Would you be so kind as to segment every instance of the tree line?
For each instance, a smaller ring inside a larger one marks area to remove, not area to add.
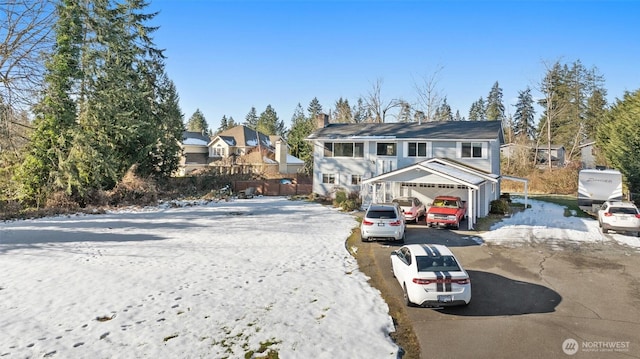
[[[214,134],[242,124],[268,135],[277,134],[286,139],[293,155],[305,161],[308,173],[312,168],[312,148],[305,138],[316,129],[316,116],[326,113],[332,123],[463,121],[502,121],[506,142],[521,144],[525,147],[565,146],[568,161],[576,161],[580,145],[590,140],[597,141],[599,163],[620,169],[628,180],[630,191],[640,192],[640,146],[637,142],[640,100],[638,91],[626,94],[614,104],[607,103],[603,77],[596,68],[587,68],[579,60],[569,63],[555,62],[549,66],[535,89],[528,87],[520,91],[512,113],[504,104],[502,90],[498,81],[472,105],[466,115],[452,109],[438,86],[439,70],[415,84],[416,100],[411,103],[405,99],[383,97],[383,80],[373,82],[368,92],[351,103],[342,97],[326,109],[314,97],[305,109],[298,103],[288,129],[270,104],[259,114],[253,106],[241,122],[224,115],[217,130],[210,130],[200,109],[185,122],[179,106],[179,96],[165,69],[163,52],[154,43],[153,34],[158,28],[148,25],[157,14],[146,12],[148,4],[141,0],[49,0],[38,2],[27,0],[9,0],[0,5],[0,34],[5,35],[0,43],[0,139],[0,181],[11,185],[3,186],[3,197],[39,205],[55,192],[64,192],[80,203],[88,202],[96,191],[112,188],[134,165],[138,174],[159,179],[169,177],[176,171],[180,156],[179,144],[184,130]],[[536,160],[526,156],[506,165],[504,171],[515,172],[532,168]],[[535,100],[531,90],[536,90],[543,95]]]

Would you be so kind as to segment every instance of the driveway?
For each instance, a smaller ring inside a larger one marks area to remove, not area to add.
[[[448,245],[468,271],[472,281],[472,301],[468,306],[442,309],[406,308],[421,347],[421,358],[640,358],[640,253],[615,244],[573,245],[553,249],[540,245],[523,245],[512,247],[483,244],[477,233],[430,228],[418,224],[408,226],[406,243],[434,243]],[[389,252],[399,246],[381,242],[362,243],[370,247],[393,299],[402,301],[402,290],[390,271]]]

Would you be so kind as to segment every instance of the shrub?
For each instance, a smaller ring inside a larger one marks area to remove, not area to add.
[[[494,200],[490,202],[490,213],[495,214],[499,214],[504,215],[508,213],[509,213],[510,209],[509,203],[507,200],[503,199],[497,199],[499,200]]]

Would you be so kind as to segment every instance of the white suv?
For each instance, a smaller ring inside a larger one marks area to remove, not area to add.
[[[608,233],[609,230],[613,230],[617,232],[635,232],[637,236],[640,236],[640,212],[636,206],[631,202],[613,201],[605,201],[598,211],[598,218],[599,224],[602,229],[603,233]]]
[[[390,238],[400,243],[404,243],[405,237],[405,219],[398,204],[371,204],[366,211],[361,224],[361,239],[366,242],[375,238]]]

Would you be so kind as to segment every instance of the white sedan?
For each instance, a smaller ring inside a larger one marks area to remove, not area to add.
[[[408,306],[417,305],[427,307],[434,307],[458,305],[467,305],[471,299],[471,285],[469,276],[459,263],[448,247],[442,245],[420,244],[409,244],[391,253],[391,261],[393,274],[403,289],[405,302]]]

